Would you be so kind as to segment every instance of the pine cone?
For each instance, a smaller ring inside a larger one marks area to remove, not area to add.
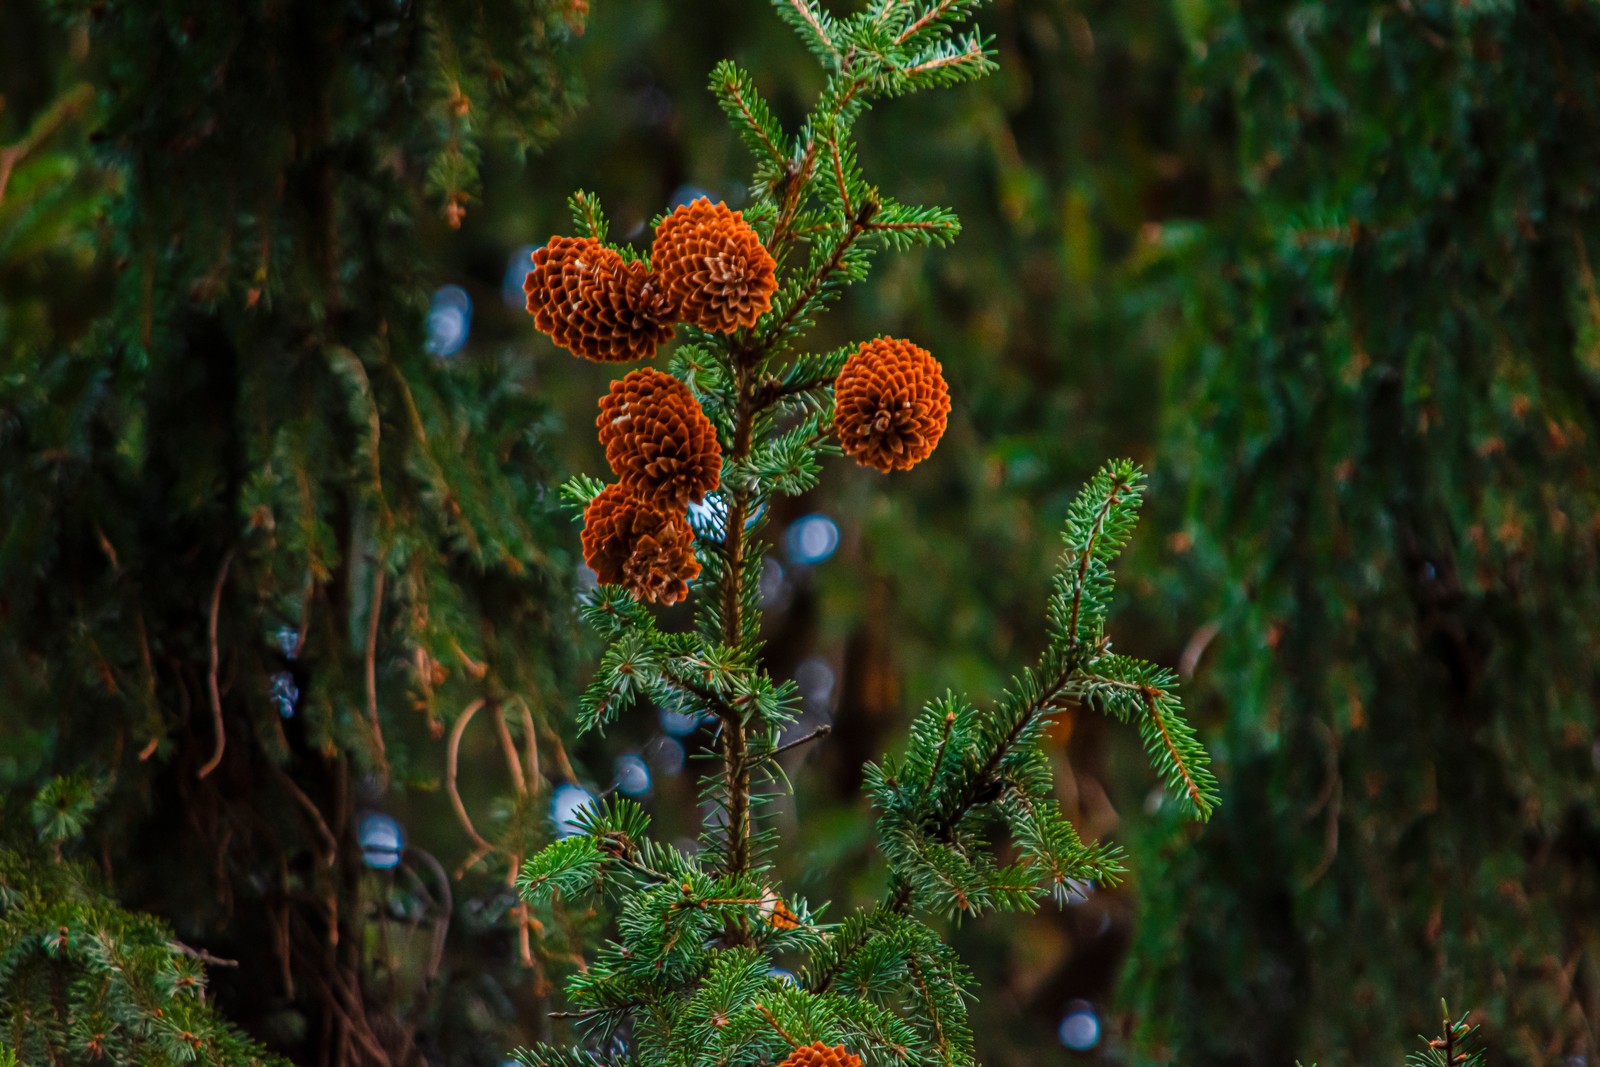
[[[713,426],[688,388],[673,376],[648,368],[640,368],[611,383],[609,394],[599,400],[600,412],[596,423],[607,460],[622,483],[638,496],[663,507],[681,509],[719,487],[721,452]]]
[[[694,554],[694,535],[684,515],[663,509],[636,496],[622,485],[611,485],[602,490],[585,509],[582,543],[584,558],[603,584],[620,585],[641,602],[673,604],[687,597],[687,583],[699,574],[701,567]]]
[[[722,201],[713,205],[704,197],[675,209],[657,228],[651,255],[652,269],[666,291],[667,297],[679,320],[710,331],[727,333],[752,325],[769,309],[777,286],[775,262],[740,212],[731,211]]]
[[[641,262],[626,263],[619,254],[591,238],[556,237],[532,254],[534,269],[524,278],[528,312],[534,316],[536,328],[549,335],[556,344],[584,358],[602,362],[620,362],[653,357],[658,345],[672,337],[673,321],[664,291]]]
[[[849,357],[835,382],[835,429],[843,450],[861,464],[886,472],[909,469],[932,453],[945,428],[950,406],[949,392],[940,365],[929,352],[908,341],[880,338],[864,343]]]
[[[841,1045],[829,1048],[818,1041],[811,1045],[797,1048],[787,1057],[779,1063],[778,1067],[862,1067],[862,1060],[849,1052]]]

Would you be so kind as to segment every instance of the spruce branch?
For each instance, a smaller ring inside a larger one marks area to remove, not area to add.
[[[936,0],[906,28],[895,37],[896,45],[903,45],[931,26],[948,17],[964,6],[974,6],[982,0]]]
[[[757,188],[770,189],[784,177],[788,157],[784,147],[787,140],[768,106],[757,90],[752,77],[731,61],[723,61],[714,68],[711,78],[711,85],[721,107],[733,123],[736,131],[758,161]]]
[[[784,310],[762,335],[754,352],[760,356],[769,353],[799,326],[809,325],[808,315],[816,310],[816,300],[837,286],[841,274],[849,275],[852,265],[850,256],[851,250],[877,212],[877,204],[869,201],[858,207],[824,259],[811,270],[805,280],[793,294],[784,293]]]
[[[569,206],[575,226],[581,235],[590,237],[603,244],[607,242],[608,225],[599,197],[595,194],[580,190],[572,194],[569,200]]]
[[[805,45],[826,64],[830,65],[838,61],[839,55],[832,38],[833,19],[819,9],[812,0],[772,0],[779,16],[796,29]]]

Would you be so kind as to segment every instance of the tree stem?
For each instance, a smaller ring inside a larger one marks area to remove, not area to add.
[[[750,779],[746,727],[737,707],[725,706],[723,736],[724,773],[727,792],[728,843],[727,858],[728,873],[738,875],[749,866],[750,810]],[[749,491],[742,486],[733,491],[722,546],[725,571],[722,584],[723,606],[723,643],[733,650],[743,646],[743,591],[742,584]],[[734,352],[737,396],[732,457],[736,462],[744,459],[750,451],[754,410],[752,357],[745,352]]]

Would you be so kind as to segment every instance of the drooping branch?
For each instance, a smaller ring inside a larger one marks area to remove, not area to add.
[[[209,658],[208,687],[215,737],[215,747],[212,755],[198,771],[197,778],[204,779],[220,764],[225,748],[225,732],[218,678],[219,669],[218,624],[222,594],[235,551],[231,548],[225,553],[213,586],[208,625]]]

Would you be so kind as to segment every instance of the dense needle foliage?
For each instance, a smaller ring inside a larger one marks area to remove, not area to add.
[[[1412,1026],[1386,1008],[1439,992],[1477,1006],[1496,1054],[1530,1065],[1594,1060],[1600,1004],[1600,800],[1595,706],[1600,685],[1600,295],[1591,269],[1600,240],[1600,10],[1589,4],[1264,4],[1233,11],[1195,9],[1196,124],[1232,151],[1224,176],[1234,200],[1205,231],[1175,226],[1166,236],[1188,331],[1172,375],[1172,479],[1189,486],[1191,547],[1180,595],[1211,589],[1195,608],[1215,642],[1195,641],[1209,706],[1219,709],[1231,802],[1197,847],[1172,837],[1167,876],[1143,885],[1147,918],[1132,956],[1142,998],[1165,1009],[1142,1012],[1152,1060],[1271,1064],[1309,1053],[1352,1061],[1396,1057]]]
[[[572,567],[544,501],[543,408],[494,360],[450,366],[423,326],[433,270],[420,252],[426,232],[459,223],[477,189],[476,161],[485,142],[529,150],[549,138],[572,95],[559,50],[581,27],[582,3],[511,0],[484,4],[214,3],[8,5],[0,20],[11,57],[4,75],[18,90],[0,115],[0,495],[7,503],[0,544],[0,783],[10,812],[65,795],[93,816],[50,844],[39,886],[81,883],[52,864],[92,859],[126,903],[170,916],[182,940],[239,966],[211,970],[212,995],[250,1029],[305,1063],[409,1063],[427,1047],[459,1060],[493,1046],[511,1018],[506,989],[542,991],[527,948],[459,973],[454,961],[480,937],[502,942],[530,924],[504,890],[505,873],[545,837],[541,777],[515,778],[481,844],[497,877],[458,887],[425,849],[394,838],[369,855],[364,817],[438,783],[448,724],[476,706],[520,756],[556,744],[547,704],[571,654],[565,606]],[[212,1025],[179,1057],[137,983],[172,971],[125,972],[129,994],[88,1001],[52,989],[97,981],[106,960],[47,948],[49,981],[24,967],[1,974],[0,1005],[27,1062],[84,1062],[98,1033],[118,1034],[137,1063],[247,1062],[228,1030]],[[97,927],[110,903],[78,888],[50,905],[72,912],[63,930],[96,929],[107,954],[160,952],[148,923],[128,916]],[[12,882],[25,868],[8,865],[0,921],[13,952],[38,947],[37,886]],[[475,931],[451,919],[470,894],[488,897]],[[6,820],[21,855],[43,846],[27,821]],[[475,1033],[454,1029],[445,1007],[480,1018]]]

